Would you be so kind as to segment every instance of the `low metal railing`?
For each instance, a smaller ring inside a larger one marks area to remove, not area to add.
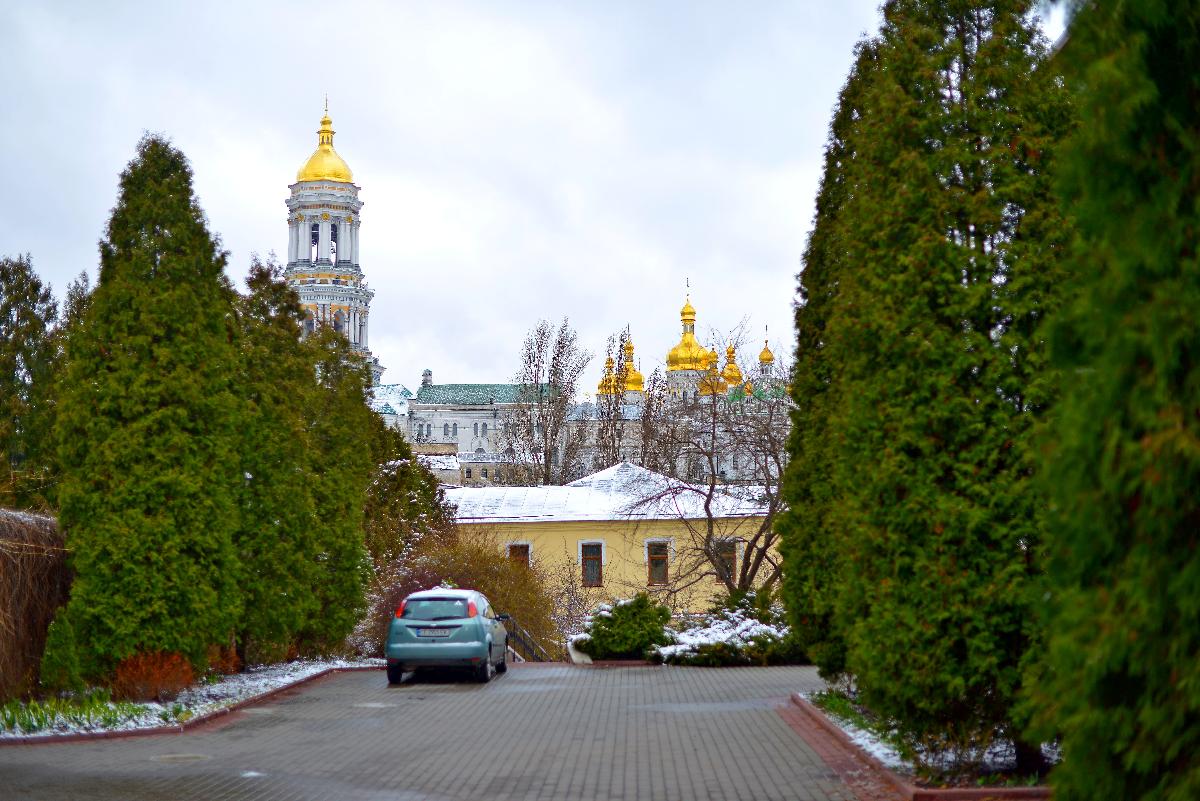
[[[508,633],[509,647],[525,661],[538,662],[545,662],[558,661],[523,627],[519,623],[516,618],[510,615],[508,620],[503,622]]]

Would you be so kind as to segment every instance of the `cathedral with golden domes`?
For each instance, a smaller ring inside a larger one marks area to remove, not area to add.
[[[756,387],[773,384],[775,358],[766,341],[759,355],[757,375],[745,376],[736,361],[736,346],[731,342],[725,349],[725,365],[719,371],[720,358],[716,350],[705,348],[695,337],[696,311],[688,297],[680,312],[682,331],[681,339],[666,355],[666,379],[669,396],[676,399],[695,400],[704,397],[741,392],[750,396]],[[636,403],[644,388],[644,377],[635,366],[633,339],[627,339],[623,347],[624,352],[620,364],[611,356],[606,359],[604,373],[597,389],[597,397],[601,398],[624,394],[626,403]]]
[[[313,331],[318,324],[330,326],[347,337],[353,349],[364,357],[371,371],[373,382],[378,385],[384,369],[369,349],[370,304],[374,293],[367,287],[359,260],[360,201],[350,168],[333,147],[334,130],[327,106],[317,134],[317,148],[298,171],[287,201],[289,233],[288,254],[285,277],[297,291],[306,314],[304,325],[307,333]]]
[[[370,367],[374,386],[372,406],[392,426],[404,432],[418,453],[457,464],[449,470],[467,484],[502,483],[506,462],[503,452],[503,420],[521,396],[517,384],[433,384],[431,370],[426,370],[416,395],[400,384],[380,385],[383,368],[369,350],[370,306],[374,293],[367,285],[360,264],[359,234],[363,204],[350,167],[334,148],[334,131],[327,104],[317,132],[317,147],[299,169],[287,200],[289,237],[285,278],[298,292],[305,314],[304,329],[307,334],[323,324],[344,335]],[[726,346],[724,366],[717,351],[704,347],[695,336],[696,311],[688,298],[681,310],[682,338],[666,355],[665,379],[653,388],[669,405],[681,408],[718,395],[732,402],[780,391],[771,350],[764,345],[755,372],[739,367],[734,344]],[[641,421],[649,389],[636,363],[634,342],[626,336],[616,355],[608,358],[593,400],[573,404],[568,422],[591,442],[598,443],[600,427],[614,419]],[[734,456],[728,473],[721,471],[728,480],[745,479]],[[637,437],[631,435],[628,444],[632,454]],[[618,457],[628,458],[623,447]]]

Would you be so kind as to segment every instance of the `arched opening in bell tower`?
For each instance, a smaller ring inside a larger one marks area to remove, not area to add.
[[[330,259],[332,263],[336,264],[338,260],[338,224],[334,223],[330,225]]]
[[[311,227],[310,238],[310,261],[314,263],[318,260],[319,244],[320,227],[318,223],[313,223]]]

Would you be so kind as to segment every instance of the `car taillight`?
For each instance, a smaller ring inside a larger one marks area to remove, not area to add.
[[[478,610],[475,602],[470,600],[468,604],[467,617],[472,618],[478,616]]]
[[[407,601],[402,601],[399,607],[396,608],[395,613],[395,618],[401,618],[403,614],[406,602]]]

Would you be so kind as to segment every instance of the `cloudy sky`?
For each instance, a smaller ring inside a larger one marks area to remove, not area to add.
[[[749,361],[757,355],[765,326],[777,353],[788,352],[795,276],[810,221],[828,120],[858,37],[878,26],[877,0],[714,2],[302,2],[88,2],[6,3],[0,11],[0,43],[8,73],[0,141],[9,161],[0,199],[0,255],[31,252],[35,268],[58,294],[83,269],[96,279],[98,241],[116,197],[117,179],[144,130],[166,133],[191,159],[201,204],[230,254],[230,274],[240,284],[252,252],[287,254],[286,188],[314,148],[325,94],[337,133],[335,144],[362,190],[362,266],[374,291],[370,343],[387,370],[383,380],[415,387],[427,366],[439,383],[505,381],[515,372],[522,336],[539,319],[568,317],[595,358],[585,389],[594,389],[608,336],[629,325],[645,373],[660,365],[679,336],[678,312],[689,282],[701,337],[713,343],[744,327]]]

